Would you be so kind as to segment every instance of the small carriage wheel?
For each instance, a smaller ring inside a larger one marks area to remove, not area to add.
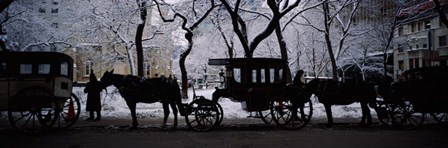
[[[383,101],[379,101],[377,102],[378,108],[377,115],[380,122],[384,125],[388,127],[391,127],[395,125],[396,124],[393,119],[394,114],[392,105],[387,103],[388,102]]]
[[[71,97],[64,100],[66,101],[62,102],[63,104],[62,108],[58,107],[57,106],[56,111],[58,114],[58,118],[56,118],[53,120],[54,124],[55,127],[60,128],[68,128],[72,126],[79,118],[81,110],[81,106],[80,102],[78,98],[75,94],[72,93]]]
[[[444,112],[446,113],[433,113],[431,114],[434,119],[439,123],[444,124],[448,124],[448,113]]]
[[[275,124],[274,117],[273,119],[271,111],[272,107],[272,103],[271,105],[270,103],[269,110],[263,111],[259,111],[258,113],[263,122],[268,125]]]
[[[27,109],[20,109],[19,111],[15,110],[8,110],[8,118],[11,126],[23,132],[28,133],[34,133],[39,132],[43,129],[50,128],[52,127],[52,120],[57,117],[54,109],[55,103],[53,99],[50,104],[44,106],[40,106],[30,107]],[[23,97],[35,98],[42,97],[52,97],[51,93],[42,88],[38,87],[30,87],[19,92],[17,96],[18,98]]]
[[[203,99],[197,99],[190,103],[188,107],[187,108],[187,114],[185,118],[187,125],[197,131],[207,131],[211,129],[216,125],[219,120],[219,114],[218,107],[217,109],[215,102],[214,104],[211,100]],[[188,118],[192,118],[191,120]]]
[[[404,103],[405,111],[405,119],[403,123],[403,126],[407,128],[413,128],[419,126],[423,124],[425,119],[425,113],[417,112],[414,109],[414,108],[413,104],[409,101],[405,101]]]
[[[280,126],[286,129],[298,129],[302,128],[307,125],[310,121],[312,114],[312,101],[308,101],[295,107],[292,105],[291,101],[287,100],[289,101],[275,101],[271,102],[271,113],[275,123],[279,126]],[[295,110],[296,111],[297,115],[293,115]]]

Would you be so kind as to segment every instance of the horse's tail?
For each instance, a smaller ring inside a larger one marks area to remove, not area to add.
[[[181,92],[179,84],[177,83],[175,79],[171,80],[173,82],[170,82],[170,86],[171,86],[173,91],[170,93],[173,93],[172,96],[177,107],[181,115],[184,115],[186,108],[184,104],[182,102]]]

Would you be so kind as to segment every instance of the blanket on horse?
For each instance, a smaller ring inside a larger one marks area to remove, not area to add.
[[[163,101],[167,101],[162,99],[165,98],[171,95],[169,91],[171,87],[176,87],[172,84],[174,80],[163,78],[152,78],[148,79],[129,75],[124,77],[123,83],[122,87],[118,88],[121,93],[124,93],[124,95],[129,95],[133,96],[137,98],[137,102],[154,103],[152,102]]]

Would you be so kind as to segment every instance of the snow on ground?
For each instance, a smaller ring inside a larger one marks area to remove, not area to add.
[[[107,87],[107,93],[103,90],[101,103],[103,104],[101,113],[103,117],[112,117],[116,118],[125,117],[131,117],[130,112],[123,98],[119,94],[115,87]],[[227,98],[218,100],[220,104],[223,108],[224,114],[224,118],[246,118],[250,113],[242,109],[240,102],[234,102]],[[154,103],[150,104],[142,103],[137,103],[137,116],[142,118],[146,117],[150,117],[163,118],[163,109],[161,103]],[[361,118],[361,109],[359,103],[355,103],[350,105],[344,106],[333,106],[332,109],[334,117]],[[85,110],[86,101],[87,95],[83,91],[84,87],[73,87],[73,93],[77,95],[80,100],[81,104],[81,119],[87,118],[88,114]],[[326,118],[325,110],[322,104],[316,102],[313,98],[313,118]],[[196,90],[196,94],[200,96],[204,96],[210,100],[212,95],[214,89],[200,89]],[[187,100],[183,100],[183,103],[190,103],[192,99],[193,94],[191,88],[188,95],[191,98]],[[372,115],[377,115],[372,108],[371,111]],[[170,119],[174,116],[170,115]]]

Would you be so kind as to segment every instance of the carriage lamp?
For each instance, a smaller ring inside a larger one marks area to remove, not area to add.
[[[220,85],[221,88],[225,87],[224,86],[225,81],[225,77],[224,74],[225,74],[222,68],[221,70],[220,68],[219,77],[220,75],[219,79],[221,84]]]

